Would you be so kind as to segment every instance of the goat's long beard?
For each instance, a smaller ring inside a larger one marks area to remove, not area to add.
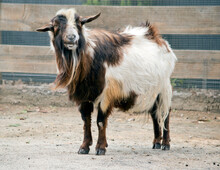
[[[78,66],[79,66],[78,58],[75,51],[72,51],[72,60],[70,70],[69,69],[70,75],[69,80],[66,86],[68,86],[73,80],[76,74],[75,75]]]
[[[72,51],[72,55],[68,56],[66,56],[62,53],[63,54],[57,54],[56,59],[58,70],[59,72],[55,81],[55,89],[59,88],[63,88],[68,86],[73,82],[76,77],[77,68],[78,68],[80,63],[75,51]],[[75,92],[75,88],[74,86],[74,90]]]

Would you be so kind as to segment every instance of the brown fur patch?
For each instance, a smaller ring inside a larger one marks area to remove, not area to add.
[[[104,93],[104,97],[101,102],[101,105],[100,106],[103,112],[106,112],[108,108],[113,106],[114,105],[114,101],[116,101],[118,99],[123,97],[125,95],[122,92],[122,83],[119,82],[113,79],[109,79],[106,85],[107,86],[103,93]]]
[[[92,60],[92,58],[84,53],[83,51],[82,53],[79,57],[79,62],[77,66],[72,80],[71,79],[71,83],[68,87],[68,90],[69,94],[73,94],[75,92],[77,84],[82,82],[88,74],[91,68]]]
[[[149,29],[147,34],[146,35],[148,39],[153,40],[160,46],[163,46],[164,45],[169,53],[170,51],[166,43],[159,33],[159,32],[158,28],[154,25],[151,25],[150,22],[149,23],[147,20],[146,25]]]
[[[122,111],[126,111],[133,107],[134,106],[137,96],[134,92],[130,92],[129,94],[124,94],[123,91],[122,87],[122,83],[117,81],[118,80],[110,79],[109,80],[107,84],[107,87],[103,93],[104,93],[104,97],[102,101],[101,102],[101,108],[103,112],[107,112],[105,111],[109,108],[114,107],[121,109]]]
[[[104,88],[105,82],[105,70],[104,66],[98,62],[95,58],[90,61],[94,64],[88,64],[91,68],[87,67],[88,70],[88,74],[83,78],[84,76],[82,76],[76,84],[74,93],[73,94],[71,89],[74,89],[73,85],[75,84],[71,83],[68,87],[69,97],[69,99],[79,104],[86,101],[94,102],[97,98],[102,92]],[[86,65],[87,66],[86,60],[84,62]],[[81,69],[83,65],[82,63],[81,67]],[[84,66],[84,70],[87,70],[85,68]],[[86,54],[85,57],[88,57]],[[84,71],[84,73],[87,72],[85,71]]]
[[[94,47],[94,56],[100,57],[103,61],[106,61],[108,65],[118,65],[122,59],[123,57],[122,51],[121,48],[127,45],[129,45],[133,37],[134,36],[123,34],[110,32],[103,30],[93,29],[95,30],[91,30],[89,34],[89,38],[95,43],[96,47]]]
[[[134,92],[130,92],[129,96],[121,98],[115,101],[114,105],[117,109],[118,108],[123,111],[126,111],[133,107],[135,105],[136,97],[137,99],[137,94]]]

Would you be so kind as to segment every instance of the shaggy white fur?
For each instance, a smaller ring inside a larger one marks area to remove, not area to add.
[[[118,81],[122,83],[123,96],[128,96],[130,91],[134,91],[138,96],[135,106],[130,110],[133,112],[141,112],[145,111],[148,112],[152,107],[159,93],[161,96],[157,112],[156,114],[161,126],[168,114],[171,105],[172,91],[170,80],[171,75],[174,69],[175,63],[177,59],[175,55],[171,49],[169,43],[165,42],[169,50],[169,53],[165,45],[160,46],[153,41],[146,38],[146,34],[149,28],[139,27],[133,27],[128,26],[123,33],[134,35],[134,38],[130,46],[121,49],[123,52],[123,59],[119,65],[115,66],[109,66],[105,65],[106,69],[106,76],[105,78],[107,82],[113,79]],[[106,94],[102,94],[103,98]],[[105,88],[109,88],[107,85]],[[102,98],[100,99],[102,103]]]

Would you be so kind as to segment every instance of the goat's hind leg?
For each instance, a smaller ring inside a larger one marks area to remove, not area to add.
[[[87,102],[80,104],[79,110],[81,114],[82,119],[84,122],[84,137],[83,142],[79,149],[78,154],[88,154],[90,150],[89,146],[93,145],[92,144],[92,140],[91,127],[91,114],[93,111],[93,103]]]
[[[154,136],[153,145],[152,149],[161,149],[161,142],[162,136],[161,138],[162,133],[161,132],[161,128],[158,122],[156,114],[158,108],[159,96],[160,98],[159,94],[153,106],[149,112],[150,112],[152,118],[154,130]]]
[[[163,133],[162,150],[170,150],[170,135],[169,122],[171,109],[170,108],[169,113],[166,119],[165,118]]]

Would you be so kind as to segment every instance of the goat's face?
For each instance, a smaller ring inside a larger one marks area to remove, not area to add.
[[[62,46],[69,50],[75,50],[80,44],[80,37],[82,37],[82,28],[84,24],[92,21],[100,16],[100,13],[96,15],[87,17],[82,17],[76,14],[75,10],[73,9],[63,9],[59,11],[58,11],[56,15],[51,21],[49,24],[42,26],[43,27],[37,29],[37,31],[42,32],[50,31],[50,35],[51,41],[57,43],[57,42],[61,43],[60,46]]]

